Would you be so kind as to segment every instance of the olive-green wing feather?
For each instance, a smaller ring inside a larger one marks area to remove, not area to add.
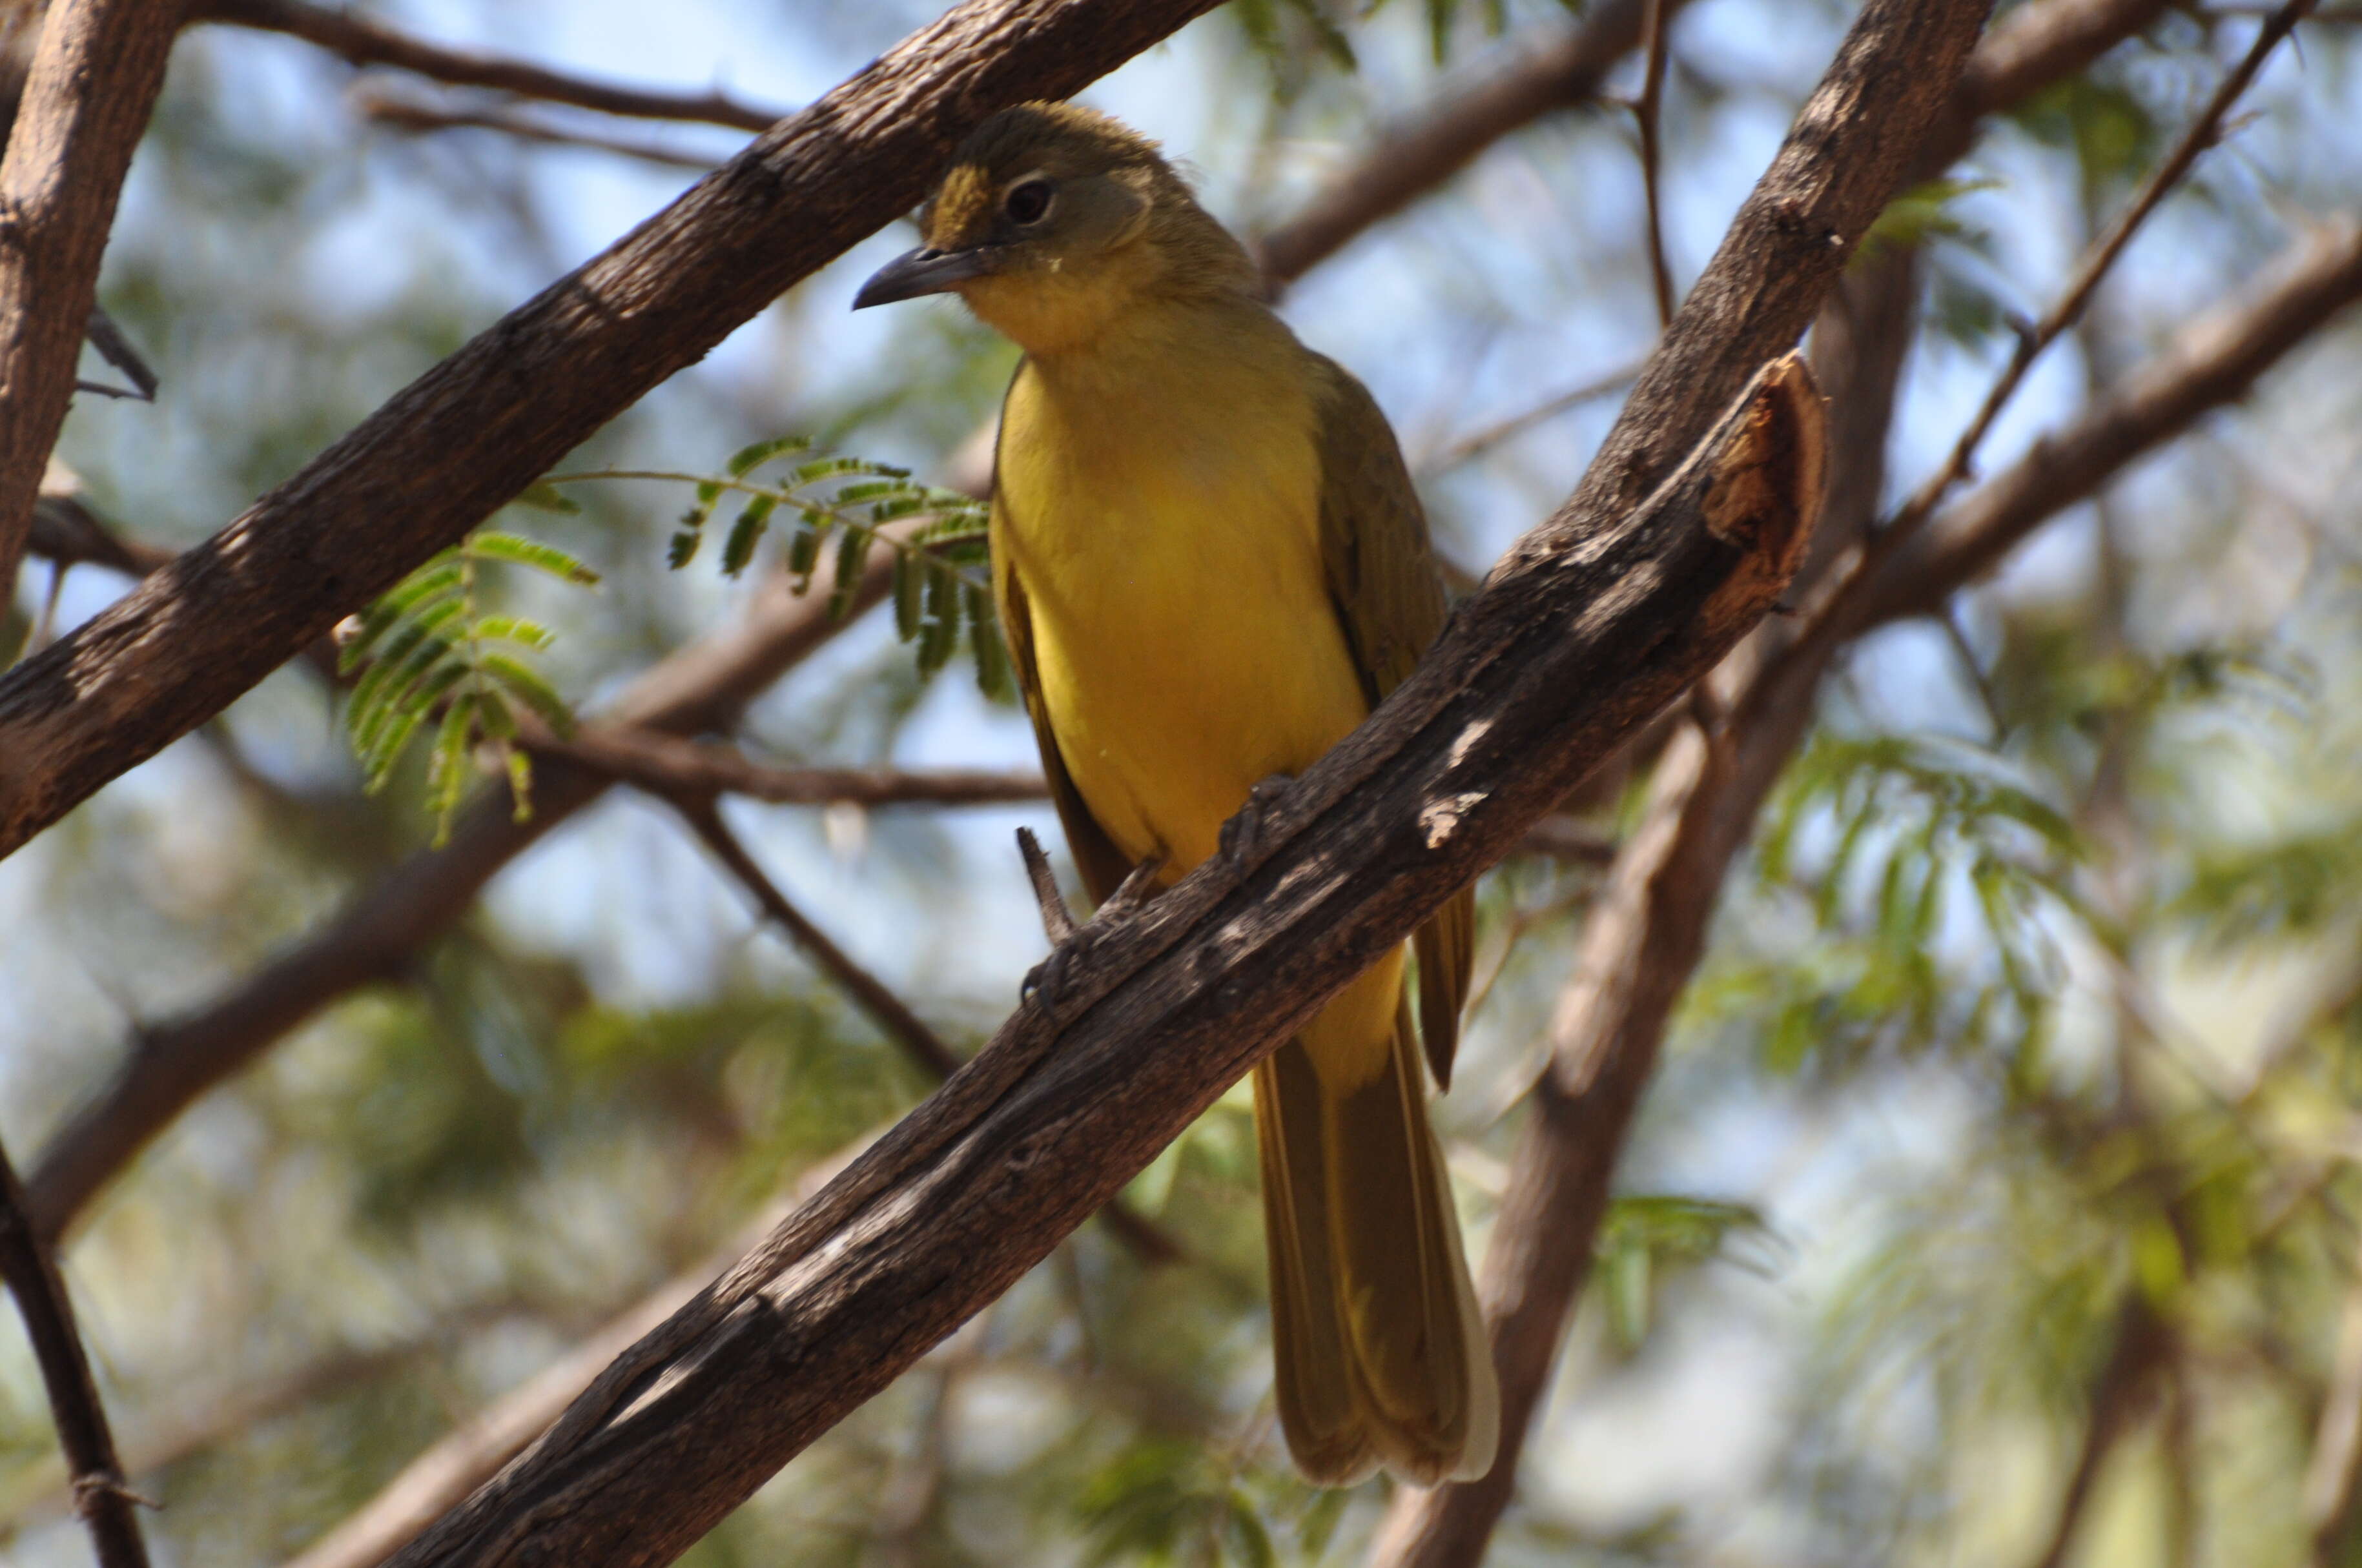
[[[1041,696],[1041,684],[1034,657],[1028,600],[1005,540],[999,500],[996,498],[991,523],[991,554],[996,609],[1017,682],[1034,729],[1044,774],[1072,853],[1094,905],[1104,901],[1115,892],[1131,867],[1090,813],[1065,768]]]
[[[1313,354],[1319,414],[1318,439],[1322,465],[1321,543],[1329,589],[1372,707],[1407,677],[1444,625],[1448,604],[1420,505],[1391,428],[1367,389],[1335,363]],[[1427,1058],[1440,1086],[1449,1087],[1461,1010],[1468,992],[1473,953],[1473,893],[1463,889],[1433,916],[1414,938],[1418,970],[1420,1033]]]

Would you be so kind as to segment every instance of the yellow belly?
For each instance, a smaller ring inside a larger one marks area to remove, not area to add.
[[[1128,858],[1166,857],[1165,881],[1176,880],[1215,850],[1220,828],[1263,777],[1302,771],[1366,716],[1366,701],[1328,594],[1319,543],[1319,468],[1308,398],[1281,386],[1189,416],[1164,408],[1110,409],[1098,397],[1087,421],[1030,374],[1012,390],[1002,443],[996,547],[1008,550],[1026,588],[1042,696],[1066,769],[1099,824]]]
[[[1319,535],[1319,468],[1308,387],[1284,364],[1275,375],[1224,365],[1179,386],[1102,378],[1079,389],[1054,385],[1029,366],[1012,389],[1003,417],[993,539],[1024,583],[1040,696],[1064,765],[1096,821],[1128,860],[1164,857],[1160,880],[1169,886],[1218,849],[1220,828],[1264,777],[1301,773],[1367,716],[1367,699],[1328,591]],[[1402,961],[1397,952],[1335,998],[1303,1035],[1325,1079],[1355,1083],[1384,1069],[1396,1020]]]

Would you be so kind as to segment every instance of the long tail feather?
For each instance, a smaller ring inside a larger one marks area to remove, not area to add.
[[[1371,1073],[1323,1072],[1313,1041],[1336,1055],[1327,1014],[1256,1070],[1255,1087],[1274,1315],[1279,1410],[1291,1451],[1308,1477],[1332,1485],[1352,1484],[1380,1464],[1417,1485],[1479,1476],[1490,1467],[1497,1442],[1498,1399],[1490,1356],[1474,1301],[1441,1153],[1428,1121],[1418,1047],[1406,1011],[1398,1007],[1389,1045]]]

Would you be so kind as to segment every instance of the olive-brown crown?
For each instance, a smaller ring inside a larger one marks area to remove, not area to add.
[[[1202,209],[1153,141],[1103,114],[1076,104],[1039,102],[1012,106],[988,119],[966,139],[920,218],[926,246],[946,252],[994,247],[1003,274],[1094,271],[1093,264],[1147,241],[1156,265],[1121,269],[1143,284],[1151,269],[1163,291],[1255,290],[1258,275],[1242,246]]]

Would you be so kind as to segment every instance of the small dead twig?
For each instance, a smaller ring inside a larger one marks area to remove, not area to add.
[[[1044,932],[1054,948],[1072,937],[1078,927],[1064,899],[1044,850],[1032,829],[1021,826],[1016,831],[1017,841],[1040,911]]]
[[[152,403],[160,387],[159,378],[105,310],[94,306],[85,324],[84,338],[108,364],[132,382],[131,390],[80,381],[78,387],[114,396]]]
[[[141,1500],[127,1489],[111,1432],[63,1282],[28,1216],[22,1187],[4,1148],[0,1148],[0,1274],[15,1296],[44,1382],[69,1474],[74,1509],[91,1532],[100,1568],[147,1568],[149,1559],[133,1508]]]

